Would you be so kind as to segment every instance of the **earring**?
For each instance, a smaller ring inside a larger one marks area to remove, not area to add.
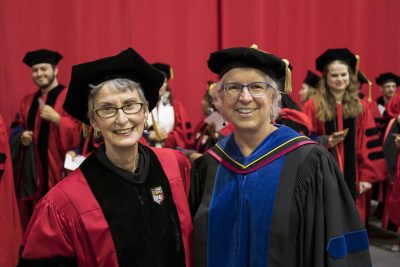
[[[101,137],[101,132],[96,128],[94,128],[94,136],[96,139],[100,139]]]
[[[226,124],[226,123],[225,118],[222,124],[222,126],[224,126],[225,128]]]
[[[144,123],[144,130],[148,130],[149,126],[147,120],[145,120]]]

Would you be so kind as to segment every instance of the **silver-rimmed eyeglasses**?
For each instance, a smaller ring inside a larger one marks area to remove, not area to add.
[[[122,109],[123,112],[128,115],[135,114],[142,110],[144,104],[143,103],[133,102],[129,102],[119,107],[117,107],[109,105],[104,106],[96,110],[95,111],[98,116],[102,118],[108,118],[112,117],[116,115],[119,109]]]
[[[265,96],[268,89],[273,87],[270,83],[264,82],[254,82],[249,84],[231,83],[224,83],[223,82],[222,87],[226,95],[227,95],[234,98],[239,97],[242,92],[244,88],[247,88],[251,96],[255,98],[263,97]]]

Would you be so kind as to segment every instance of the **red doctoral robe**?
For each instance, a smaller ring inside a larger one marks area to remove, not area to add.
[[[37,154],[37,168],[40,168],[39,172],[39,179],[38,184],[42,185],[36,197],[43,195],[58,182],[62,179],[63,175],[65,155],[68,150],[78,147],[80,142],[79,123],[71,117],[63,110],[62,106],[64,102],[67,91],[63,86],[60,85],[53,89],[45,96],[40,97],[45,104],[49,103],[50,95],[58,90],[58,95],[54,96],[55,100],[53,100],[54,104],[50,104],[60,115],[60,120],[58,125],[50,122],[47,131],[41,129],[42,124],[47,122],[40,117],[40,107],[37,102],[37,96],[38,92],[28,95],[22,99],[20,112],[24,130],[33,129],[33,140],[35,147],[35,151]],[[40,150],[44,148],[43,142],[47,144],[47,155],[43,156]],[[32,110],[32,105],[37,107],[36,114],[29,116],[30,110]],[[47,162],[43,162],[42,159],[47,157]],[[48,170],[43,170],[46,166]],[[34,121],[29,122],[33,118]],[[46,183],[43,187],[43,182]]]
[[[90,155],[80,167],[51,189],[47,195],[38,203],[24,238],[24,246],[19,266],[32,266],[29,264],[52,264],[51,266],[86,266],[108,267],[129,266],[191,266],[192,221],[188,201],[190,182],[190,164],[187,158],[180,152],[168,149],[151,149],[140,145],[141,149],[150,154],[150,168],[146,180],[136,183],[127,182],[122,176],[109,171],[99,160],[96,154]],[[178,252],[181,257],[180,264],[169,265],[165,260]],[[176,236],[167,231],[172,228],[180,231]],[[170,221],[176,214],[179,221],[171,225]],[[164,246],[167,239],[178,246]],[[172,199],[174,205],[172,209],[167,207]],[[165,215],[158,216],[167,210]]]
[[[336,118],[334,121],[324,122],[319,121],[316,115],[317,111],[315,106],[314,99],[311,99],[303,105],[303,110],[309,117],[313,125],[314,132],[319,136],[328,136],[334,132],[343,130],[349,127],[349,132],[344,141],[339,143],[337,146],[329,150],[333,155],[344,175],[346,181],[353,196],[356,197],[356,205],[363,221],[365,224],[368,214],[368,205],[367,200],[371,190],[359,195],[358,192],[358,184],[362,181],[373,183],[381,181],[386,178],[387,174],[386,163],[384,160],[379,132],[374,121],[374,119],[365,101],[361,101],[363,108],[363,112],[355,119],[344,119],[343,114],[343,108],[341,104],[336,104]]]

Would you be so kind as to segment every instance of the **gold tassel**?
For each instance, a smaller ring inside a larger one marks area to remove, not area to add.
[[[358,76],[359,67],[360,61],[360,57],[359,55],[355,55],[356,59],[355,72],[354,74],[357,79]]]
[[[218,83],[213,82],[215,83],[211,83],[208,88],[208,92],[211,96],[214,92],[215,88],[217,84]]]
[[[289,67],[289,61],[286,59],[282,59],[282,60],[285,64],[285,80],[284,89],[284,93],[289,93],[292,91],[291,82],[291,71]],[[268,52],[258,49],[258,45],[257,44],[253,44],[249,47],[255,49],[256,49],[263,52],[267,54],[269,54]]]
[[[150,112],[153,123],[153,129],[156,135],[156,137],[158,141],[162,141],[159,126],[158,128],[158,124],[156,120],[155,121],[155,117],[153,113],[154,112]]]
[[[372,101],[372,83],[369,79],[368,81],[368,103],[371,103]]]
[[[82,134],[84,138],[88,137],[90,133],[89,132],[89,126],[87,124],[83,123],[82,124]]]
[[[259,50],[258,49],[258,45],[256,44],[253,44],[249,47],[251,48]]]
[[[170,79],[172,80],[174,77],[174,75],[172,67],[170,67]]]
[[[291,83],[291,71],[289,67],[289,61],[286,59],[282,59],[282,60],[285,64],[285,78],[284,89],[284,93],[285,93],[289,94],[292,90]]]

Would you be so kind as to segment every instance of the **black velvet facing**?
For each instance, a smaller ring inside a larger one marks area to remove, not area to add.
[[[366,148],[371,148],[378,147],[382,145],[381,141],[378,139],[374,139],[376,140],[372,140],[368,142],[367,142],[366,146],[368,147]]]
[[[349,130],[347,135],[344,141],[344,160],[343,158],[344,165],[344,169],[343,174],[347,185],[350,191],[352,196],[354,199],[357,197],[356,180],[356,148],[356,118],[349,118],[344,120],[343,125],[344,129],[348,128]],[[337,131],[337,127],[336,129],[337,122],[332,120],[331,121],[325,122],[325,126],[326,134],[329,135]],[[332,152],[332,149],[329,150]]]
[[[37,143],[42,172],[42,187],[41,196],[43,196],[47,193],[48,189],[48,146],[49,138],[50,122],[42,119],[40,129],[39,131],[38,144]],[[34,97],[28,113],[28,130],[34,131],[36,116],[39,107],[38,100],[40,96],[40,89]],[[46,104],[52,107],[54,107],[56,101],[58,96],[62,91],[65,87],[60,84],[49,92],[47,97]]]
[[[178,214],[173,200],[170,186],[167,178],[155,154],[145,146],[143,152],[148,154],[150,161],[149,173],[144,182],[140,184],[131,183],[100,163],[97,157],[93,154],[82,164],[81,169],[90,187],[104,214],[112,235],[118,258],[119,266],[135,266],[142,267],[153,266],[157,267],[164,266],[186,266]],[[151,189],[161,186],[165,199],[159,204],[153,200]]]
[[[311,141],[308,137],[304,136],[299,136],[299,138],[294,139],[278,148],[260,160],[255,161],[255,162],[250,165],[246,166],[246,168],[244,168],[240,165],[239,165],[234,161],[226,155],[216,146],[212,147],[211,150],[219,156],[222,160],[230,165],[235,169],[239,170],[240,171],[246,171],[257,167],[264,164],[264,162],[268,160],[272,157],[280,153],[286,149],[297,144],[301,142],[307,141]]]
[[[375,127],[373,128],[366,129],[365,133],[367,137],[368,135],[368,137],[370,136],[379,134],[379,130]]]
[[[373,152],[368,154],[368,158],[371,160],[375,160],[380,159],[384,157],[384,155],[382,151],[377,151],[379,152]]]

